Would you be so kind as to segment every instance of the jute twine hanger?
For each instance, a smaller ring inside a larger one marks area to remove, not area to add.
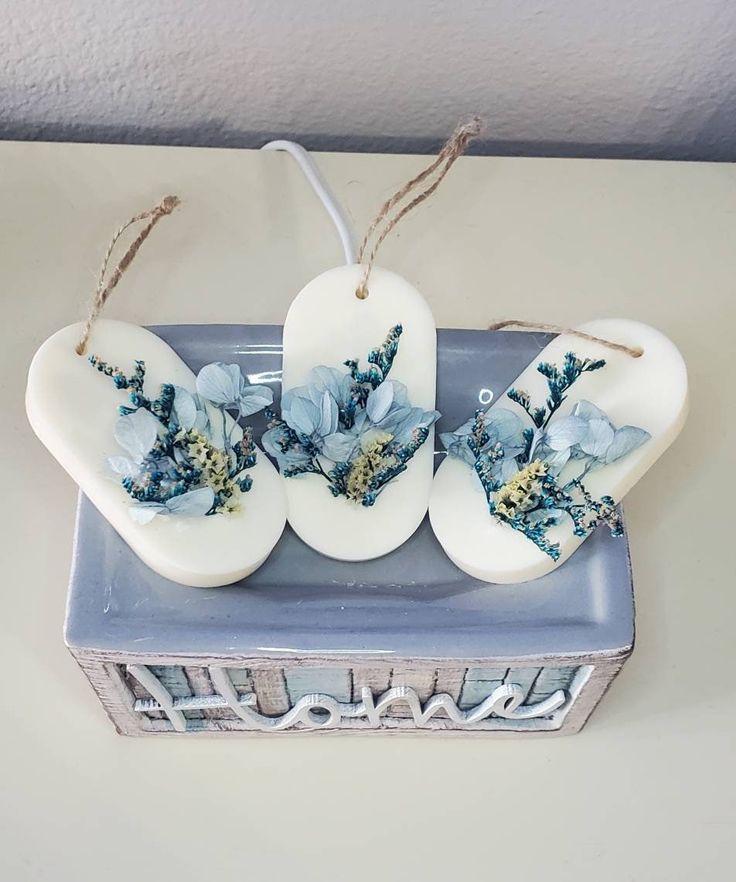
[[[131,218],[116,231],[109,245],[103,261],[98,280],[97,286],[81,336],[75,350],[78,355],[84,355],[93,325],[99,316],[108,298],[135,257],[141,246],[160,219],[165,216],[171,214],[180,203],[180,199],[176,196],[170,195],[163,198],[160,204]],[[132,225],[147,218],[148,222],[131,244],[111,274],[107,282],[105,280],[111,256],[119,237]]]
[[[367,283],[379,248],[386,237],[401,220],[414,208],[423,202],[433,194],[454,163],[465,151],[469,142],[478,135],[481,129],[481,121],[477,116],[469,121],[459,125],[430,165],[400,188],[397,192],[386,201],[370,226],[360,246],[356,260],[361,264],[365,261],[365,266],[362,278],[355,292],[355,296],[361,299],[367,298],[369,294]],[[412,193],[419,185],[436,175],[435,179],[424,187],[414,198],[401,208],[397,209],[398,204]],[[366,258],[369,241],[375,236],[375,240]],[[397,208],[396,214],[391,213]]]
[[[469,143],[481,131],[481,121],[477,116],[458,126],[431,164],[404,185],[384,203],[362,240],[357,257],[358,264],[365,263],[364,272],[355,292],[357,298],[364,299],[369,296],[368,282],[378,250],[387,236],[408,213],[434,193],[454,163],[465,151]],[[560,334],[569,334],[589,341],[598,343],[612,350],[622,352],[634,358],[640,357],[644,350],[640,347],[631,347],[574,329],[547,323],[530,322],[521,320],[507,320],[492,323],[488,330],[500,330],[511,326],[526,331],[537,331]],[[397,206],[428,178],[430,182],[413,199],[397,210]],[[367,249],[372,236],[375,240],[368,254]]]
[[[365,235],[358,253],[358,262],[362,264],[370,238],[384,221],[385,225],[377,237],[369,254],[361,281],[355,292],[356,298],[365,299],[369,294],[367,284],[377,251],[386,237],[406,214],[433,194],[458,157],[463,154],[468,144],[480,131],[481,123],[477,116],[472,120],[459,126],[430,165],[408,182],[386,201]],[[179,197],[169,194],[158,205],[131,218],[116,231],[111,240],[103,260],[95,293],[78,343],[74,349],[79,356],[85,353],[91,330],[114,289],[154,227],[163,217],[172,213],[180,203]],[[492,331],[512,327],[522,330],[572,335],[624,353],[634,358],[640,357],[644,351],[641,347],[631,347],[574,329],[551,324],[516,320],[505,320],[492,323],[487,328]],[[105,284],[105,279],[112,253],[121,235],[132,225],[143,220],[149,221],[128,248]],[[397,204],[435,172],[438,176],[392,217],[390,213]]]
[[[618,343],[572,328],[567,328],[552,324],[531,322],[520,320],[506,320],[490,324],[488,330],[495,331],[510,327],[514,327],[524,331],[533,331],[572,335],[576,337],[600,344],[612,350],[623,352],[633,358],[641,357],[645,351],[640,347],[631,347]]]

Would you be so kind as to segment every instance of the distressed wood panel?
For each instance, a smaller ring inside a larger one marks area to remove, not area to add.
[[[250,670],[246,668],[228,668],[227,671],[231,681],[236,690],[241,693],[250,693],[254,691],[254,685],[252,676]]]
[[[539,667],[512,667],[507,674],[505,680],[506,684],[515,684],[521,687],[524,692],[526,701],[542,669]]]
[[[489,668],[474,667],[467,670],[460,695],[459,706],[462,710],[476,706],[492,693],[498,686],[503,685],[508,671],[507,667]]]
[[[465,679],[466,671],[465,667],[459,668],[439,668],[436,674],[434,694],[449,694],[459,706],[460,697]],[[446,712],[443,710],[437,713],[437,719],[448,718]]]
[[[184,666],[184,672],[190,686],[191,691],[193,695],[212,695],[214,692],[207,668],[202,666]]]
[[[394,667],[391,672],[390,687],[408,686],[414,689],[422,702],[426,701],[434,694],[437,668],[417,665],[413,666]],[[409,708],[403,702],[391,707],[391,717],[406,718],[412,717]]]
[[[609,661],[593,660],[595,664],[581,665],[573,678],[571,688],[574,698],[574,702],[570,711],[566,717],[564,729],[566,734],[575,734],[584,726],[593,710],[603,697],[618,674],[626,659],[620,658]],[[579,679],[582,684],[578,691],[574,682]]]
[[[284,672],[289,699],[292,705],[305,695],[315,693],[324,693],[341,702],[350,702],[352,698],[352,673],[350,668],[314,667],[286,668]]]
[[[539,702],[560,687],[568,692],[569,700],[559,714],[536,718],[511,720],[494,717],[482,731],[456,727],[448,717],[437,717],[429,728],[418,728],[410,716],[401,716],[398,705],[383,717],[379,727],[373,728],[366,720],[345,718],[338,729],[323,730],[325,735],[331,732],[410,732],[420,734],[510,734],[539,735],[570,734],[579,730],[620,669],[629,653],[612,657],[568,655],[540,660],[537,666],[525,666],[522,659],[507,660],[511,670],[480,666],[485,662],[478,660],[466,660],[467,673],[460,691],[468,700],[471,689],[484,690],[480,701],[489,694],[490,676],[517,683],[529,689],[527,702]],[[156,718],[134,710],[135,698],[150,699],[147,690],[127,675],[126,664],[143,664],[159,675],[171,693],[184,691],[183,673],[192,696],[205,696],[210,690],[209,669],[227,663],[224,659],[148,658],[91,654],[75,657],[86,674],[120,733],[130,735],[155,734],[176,734],[169,719],[159,713]],[[388,685],[412,685],[425,702],[432,691],[450,693],[459,688],[463,669],[448,665],[435,669],[441,661],[405,661],[394,667]],[[256,689],[260,685],[271,715],[281,715],[291,709],[282,662],[258,659],[243,660],[234,677],[241,682],[237,691],[244,691],[249,671],[256,674],[252,683]],[[204,706],[202,719],[187,720],[187,732],[237,733],[247,728],[239,718],[213,719],[208,716],[210,708]],[[383,692],[390,665],[366,660],[366,666],[358,669],[367,685],[373,684],[375,695]],[[299,725],[283,734],[314,731]],[[344,659],[334,667],[345,671],[352,660]],[[330,660],[326,659],[315,667],[332,669]],[[360,695],[360,684],[350,683],[351,692]],[[196,700],[184,694],[179,701]],[[301,663],[290,658],[288,664],[293,666]],[[315,664],[310,658],[304,670]],[[179,667],[179,671],[160,670]],[[494,660],[496,665],[506,660]]]
[[[472,667],[467,669],[465,681],[494,681],[499,680],[503,682],[509,670],[507,666],[502,667]]]
[[[371,689],[374,695],[379,695],[386,691],[390,688],[390,683],[391,669],[387,666],[380,668],[367,668],[359,667],[353,669],[353,676],[352,701],[357,702],[361,700],[361,688],[366,687]]]
[[[135,699],[153,699],[150,694],[137,680],[128,673],[123,665],[121,668],[121,676],[126,687],[131,693]],[[166,719],[165,715],[162,711],[151,710],[145,714],[151,719]]]
[[[167,665],[148,665],[150,671],[155,675],[170,694],[175,698],[188,697],[193,694],[191,687],[183,666]],[[185,712],[186,719],[201,719],[203,715],[201,711],[195,710]]]
[[[184,671],[191,688],[193,695],[214,695],[215,691],[211,681],[208,668],[200,666],[185,666]],[[235,719],[235,714],[228,709],[213,708],[201,712],[203,718],[215,720],[220,719]]]
[[[187,697],[192,694],[191,688],[184,672],[183,667],[171,665],[149,665],[149,670],[153,673],[172,696],[177,697]]]
[[[466,674],[466,668],[438,668],[435,683],[435,694],[440,693],[447,693],[457,702],[461,694]]]
[[[528,701],[541,701],[548,697],[559,689],[568,690],[571,682],[578,668],[576,667],[546,667],[541,670],[530,691],[528,697]]]
[[[256,709],[262,710],[251,670],[247,668],[228,668],[227,673],[236,690],[240,693],[252,693],[256,695]],[[230,711],[227,718],[230,718]]]
[[[149,718],[137,713],[134,709],[135,698],[124,677],[124,668],[116,663],[106,662],[102,663],[74,656],[77,662],[97,694],[105,711],[120,734],[133,735],[145,733],[153,721]],[[156,723],[163,723],[163,714]]]
[[[251,674],[260,712],[267,715],[276,715],[283,714],[289,709],[290,705],[283,668],[269,668],[265,669],[252,669]]]

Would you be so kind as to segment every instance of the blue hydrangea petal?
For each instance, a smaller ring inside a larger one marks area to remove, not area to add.
[[[584,437],[579,442],[580,448],[583,452],[597,459],[601,459],[605,458],[606,454],[614,439],[614,431],[608,419],[602,419],[596,418],[589,421],[587,425],[587,430]]]
[[[311,457],[305,453],[300,447],[293,447],[284,452],[282,448],[287,437],[287,430],[282,426],[276,426],[265,431],[261,439],[261,444],[264,450],[271,456],[277,460],[280,468],[296,465],[303,465],[311,461]]]
[[[500,467],[498,470],[498,476],[503,483],[506,483],[513,479],[520,469],[516,461],[513,457],[505,457],[500,463]]]
[[[140,408],[131,413],[121,416],[116,422],[114,430],[114,436],[119,445],[128,452],[135,462],[140,463],[150,452],[157,440],[161,424],[158,420],[150,411]]]
[[[174,458],[176,463],[180,465],[185,464],[189,462],[189,457],[180,446],[174,447]]]
[[[280,405],[282,418],[286,421],[287,415],[290,410],[292,403],[298,395],[301,390],[300,388],[293,388],[282,392],[281,401]]]
[[[475,466],[476,458],[475,456],[466,443],[457,446],[456,451],[453,455],[455,456],[467,464],[472,468]]]
[[[465,424],[455,432],[441,433],[439,437],[441,442],[447,451],[448,455],[458,458],[472,467],[475,462],[475,456],[468,446],[467,441],[470,431],[464,432]],[[469,421],[471,427],[474,421],[474,419]]]
[[[525,514],[525,519],[532,525],[533,525],[551,518],[553,521],[553,525],[559,522],[565,513],[562,509],[550,508],[544,508],[535,511],[531,511]]]
[[[277,458],[281,455],[281,450],[279,443],[283,440],[284,432],[282,426],[276,426],[266,430],[263,434],[261,440],[261,445],[266,452],[272,457]]]
[[[441,413],[435,409],[430,411],[423,411],[422,415],[419,420],[419,428],[428,428],[436,423],[441,418]]]
[[[401,419],[397,421],[393,428],[387,428],[387,430],[392,432],[395,436],[396,441],[401,444],[407,443],[410,440],[415,429],[422,428],[428,428],[436,422],[440,415],[438,411],[426,411],[418,407],[416,408],[401,408]],[[388,420],[384,420],[382,426],[387,424]]]
[[[367,414],[365,409],[361,409],[356,412],[354,419],[353,427],[353,431],[360,433],[369,422]]]
[[[374,426],[392,434],[398,436],[409,432],[418,425],[419,420],[423,414],[423,409],[398,406],[394,407],[392,406],[387,415],[381,420],[373,424]]]
[[[616,461],[639,447],[651,438],[650,433],[640,428],[627,425],[616,430],[614,436],[613,440],[606,452],[605,461],[608,464]]]
[[[565,448],[558,451],[553,451],[549,454],[542,457],[548,466],[551,473],[555,475],[560,473],[570,459],[571,453],[571,448]]]
[[[311,436],[319,424],[321,415],[318,407],[311,401],[298,395],[294,395],[290,401],[288,411],[284,413],[285,418],[289,426],[296,432],[306,436]]]
[[[338,432],[329,435],[324,438],[322,448],[322,454],[334,462],[346,462],[351,461],[357,451],[358,441],[356,435]]]
[[[588,421],[592,419],[602,419],[610,422],[606,413],[601,409],[591,402],[586,400],[580,400],[575,406],[572,411],[573,415],[578,416]]]
[[[320,413],[319,422],[316,428],[316,432],[323,438],[335,432],[338,425],[338,406],[330,392],[325,390],[322,394],[319,404]]]
[[[388,380],[383,382],[373,390],[369,394],[366,405],[366,411],[368,416],[372,423],[377,424],[386,417],[390,409],[394,399],[394,385],[392,381]]]
[[[302,466],[312,461],[312,457],[299,448],[292,448],[279,455],[279,462],[286,466]]]
[[[137,503],[129,507],[128,511],[131,518],[134,522],[140,525],[145,525],[152,521],[156,515],[167,512],[165,506],[159,503],[145,502],[143,503]]]
[[[191,428],[202,433],[209,437],[211,429],[208,407],[214,408],[214,406],[208,403],[198,394],[194,394],[193,397],[197,410],[194,422]]]
[[[269,387],[261,385],[254,385],[250,386],[246,386],[240,397],[239,404],[239,412],[241,417],[247,417],[259,412],[273,403],[273,392]]]
[[[180,386],[175,385],[174,388],[175,393],[172,411],[172,415],[178,425],[183,429],[187,431],[194,427],[197,417],[197,406],[193,395],[187,390]]]
[[[491,444],[500,443],[504,446],[511,443],[515,446],[522,446],[523,423],[517,414],[507,409],[500,407],[495,407],[487,411],[484,418],[485,427],[491,439]],[[473,426],[473,419],[469,425]]]
[[[393,388],[393,400],[396,405],[407,407],[411,407],[407,386],[400,381],[393,379],[391,381]]]
[[[203,487],[173,497],[165,502],[165,509],[168,514],[184,517],[197,517],[206,515],[213,505],[215,497],[211,487]]]
[[[319,365],[310,372],[309,385],[321,392],[327,391],[338,404],[344,405],[347,399],[352,383],[350,376],[335,368]],[[345,383],[346,378],[349,381]]]
[[[447,448],[449,443],[462,438],[467,438],[472,432],[475,422],[475,418],[471,417],[459,427],[452,432],[444,432],[439,435],[440,439],[445,447]],[[447,444],[444,439],[449,439]]]
[[[458,434],[454,432],[445,432],[438,435],[440,442],[445,449],[445,450],[449,451],[450,447],[457,443],[459,440]]]
[[[235,364],[225,364],[221,362],[216,362],[204,366],[197,375],[196,382],[197,391],[202,397],[216,405],[224,407],[237,407],[245,384],[239,365]]]
[[[545,432],[544,441],[551,450],[563,450],[581,442],[587,435],[589,428],[588,422],[580,417],[571,415],[552,422]]]
[[[111,456],[107,458],[107,464],[114,473],[121,476],[133,476],[138,470],[138,465],[131,460],[122,456]]]

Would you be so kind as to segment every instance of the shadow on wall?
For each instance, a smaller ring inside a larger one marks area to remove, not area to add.
[[[190,126],[174,127],[150,127],[131,125],[88,125],[69,123],[6,123],[0,126],[0,139],[101,143],[239,148],[258,148],[275,137],[296,140],[309,150],[324,151],[423,154],[434,154],[442,145],[444,138],[382,136],[372,137],[337,134],[314,134],[296,131],[246,131],[229,128],[223,120],[211,119]],[[557,141],[512,141],[478,138],[470,147],[467,153],[478,155],[581,158],[736,161],[736,147],[723,132],[729,132],[736,112],[736,93],[728,96],[689,142],[678,141],[678,121],[669,126],[657,143],[588,143]],[[491,121],[486,119],[486,131],[492,129]]]

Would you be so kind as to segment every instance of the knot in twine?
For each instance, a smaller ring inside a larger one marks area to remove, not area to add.
[[[618,343],[572,328],[566,328],[558,325],[532,322],[520,320],[505,320],[490,324],[488,330],[494,331],[512,327],[525,331],[532,331],[572,335],[576,337],[600,344],[612,350],[622,352],[633,358],[639,358],[645,353],[642,347],[631,347]]]
[[[360,246],[357,257],[358,263],[366,262],[363,275],[354,295],[360,299],[367,299],[369,292],[367,284],[377,252],[385,238],[400,221],[413,209],[433,194],[454,163],[465,151],[470,141],[480,133],[481,121],[477,116],[458,126],[431,164],[416,176],[405,184],[385,202],[367,232]],[[435,178],[409,202],[397,210],[398,204],[407,197],[421,184],[434,177]],[[375,236],[375,240],[366,258],[369,241]],[[391,213],[397,208],[396,215]]]
[[[74,351],[80,355],[84,355],[92,328],[114,288],[132,262],[144,241],[161,218],[172,213],[180,203],[179,197],[170,195],[163,198],[160,204],[131,218],[116,231],[105,254],[99,276],[97,286],[80,339]],[[131,244],[105,284],[108,265],[114,248],[121,235],[133,224],[146,219],[149,221]]]

